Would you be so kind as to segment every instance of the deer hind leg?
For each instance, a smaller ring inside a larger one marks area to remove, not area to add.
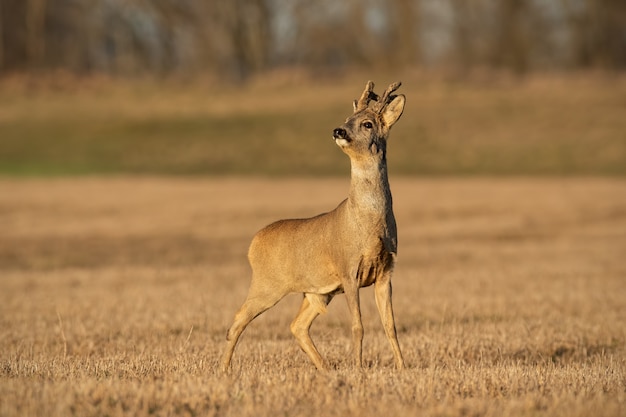
[[[375,286],[375,298],[378,309],[385,332],[393,351],[397,370],[404,368],[404,362],[398,341],[392,305],[392,296],[391,275],[390,273],[386,273],[381,280],[377,280]]]
[[[222,369],[225,373],[228,370],[235,347],[241,335],[249,323],[255,318],[273,306],[284,297],[287,293],[273,293],[270,291],[264,291],[258,290],[253,281],[250,291],[246,300],[239,310],[236,314],[232,325],[229,329],[226,336],[227,342],[227,346],[222,358]]]
[[[291,331],[303,351],[307,354],[318,370],[327,370],[328,366],[323,359],[310,337],[309,330],[314,319],[321,313],[326,313],[326,307],[332,298],[332,295],[324,294],[320,294],[306,293],[299,311],[290,326]]]

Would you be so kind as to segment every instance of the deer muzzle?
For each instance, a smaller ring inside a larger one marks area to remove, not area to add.
[[[342,139],[346,140],[348,139],[346,130],[342,128],[335,128],[333,131],[333,138],[336,140]]]

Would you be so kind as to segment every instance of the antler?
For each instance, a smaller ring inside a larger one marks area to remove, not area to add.
[[[379,113],[396,97],[393,93],[401,86],[401,82],[396,82],[390,85],[385,91],[381,98],[373,92],[374,84],[372,81],[368,81],[364,90],[359,100],[354,100],[354,111],[355,113],[368,107],[371,100],[378,102],[374,105],[373,110]]]
[[[380,99],[376,104],[374,110],[379,113],[383,111],[383,109],[397,96],[392,94],[401,86],[402,82],[395,82],[388,87],[385,91]]]
[[[354,110],[355,113],[368,107],[370,100],[378,101],[378,96],[373,91],[374,85],[373,81],[368,81],[362,94],[359,100],[355,100],[353,104]]]

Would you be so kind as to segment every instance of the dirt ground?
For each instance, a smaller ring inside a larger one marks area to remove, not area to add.
[[[365,370],[358,372],[350,363],[350,323],[343,296],[335,297],[327,314],[314,321],[311,336],[334,369],[326,374],[316,371],[288,331],[302,295],[291,295],[251,324],[240,340],[229,376],[217,371],[227,327],[246,294],[250,277],[245,254],[252,235],[267,223],[282,218],[311,216],[333,209],[347,194],[349,179],[189,179],[116,177],[61,179],[0,179],[0,416],[193,415],[402,415],[569,416],[626,415],[626,180],[602,178],[432,179],[391,178],[399,236],[399,257],[394,279],[394,302],[400,342],[409,369],[396,372],[370,289],[362,289]]]

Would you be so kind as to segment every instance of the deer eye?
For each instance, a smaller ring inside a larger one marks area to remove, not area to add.
[[[373,126],[372,122],[368,121],[366,121],[362,124],[363,126],[364,127],[368,129],[372,129],[373,127]]]

